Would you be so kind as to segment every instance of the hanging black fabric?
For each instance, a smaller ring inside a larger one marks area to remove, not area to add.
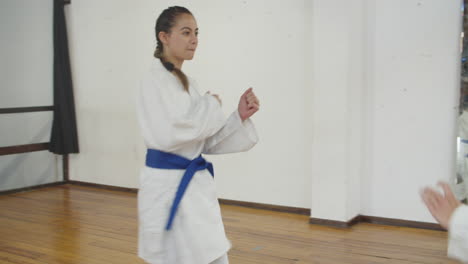
[[[69,57],[66,24],[64,10],[64,0],[54,0],[53,34],[54,46],[54,114],[51,137],[49,148],[51,152],[58,154],[78,153],[79,150],[74,99]]]

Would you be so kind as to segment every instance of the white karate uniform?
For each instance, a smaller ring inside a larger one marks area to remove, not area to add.
[[[468,263],[468,206],[464,205],[460,205],[455,211],[450,219],[449,228],[448,256],[452,258],[456,259],[464,263]]]
[[[196,172],[183,197],[176,214],[171,230],[165,231],[165,227],[173,200],[184,170],[170,170],[145,167],[140,172],[140,186],[138,195],[139,231],[139,256],[149,263],[158,264],[208,264],[216,260],[223,259],[227,262],[225,255],[230,247],[223,225],[213,177],[207,170]],[[253,123],[249,119],[242,122],[237,110],[226,120],[218,101],[211,95],[200,96],[192,80],[187,94],[178,78],[164,68],[159,59],[154,59],[151,70],[143,80],[137,106],[137,112],[146,147],[179,155],[191,160],[203,153],[210,154],[219,154],[246,151],[253,147],[258,139]]]

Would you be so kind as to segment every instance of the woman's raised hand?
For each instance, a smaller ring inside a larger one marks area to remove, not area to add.
[[[427,187],[421,192],[421,196],[423,200],[430,212],[433,216],[440,224],[443,228],[448,229],[451,216],[457,207],[461,205],[461,204],[455,197],[448,184],[444,182],[439,182],[438,185],[442,187],[443,193],[438,192],[432,188]]]
[[[260,104],[258,99],[254,93],[252,88],[249,88],[244,92],[239,101],[238,110],[240,116],[242,121],[243,121],[249,118],[259,110],[259,108]]]

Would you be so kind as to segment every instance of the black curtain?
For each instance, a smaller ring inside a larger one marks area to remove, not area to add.
[[[53,75],[54,81],[54,112],[53,123],[49,151],[58,154],[78,153],[79,150],[74,99],[69,56],[67,34],[64,10],[65,0],[54,0],[53,32],[54,46],[54,71]]]

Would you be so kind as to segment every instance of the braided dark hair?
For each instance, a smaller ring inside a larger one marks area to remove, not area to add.
[[[176,20],[179,15],[184,14],[192,14],[187,8],[178,6],[174,6],[166,9],[161,13],[156,22],[155,28],[155,32],[157,41],[157,46],[154,55],[155,58],[159,58],[166,69],[171,72],[174,72],[184,86],[185,91],[188,91],[189,83],[186,75],[179,69],[175,67],[172,63],[165,60],[163,56],[163,46],[161,41],[159,38],[159,32],[163,32],[170,33],[172,27],[176,24]]]

